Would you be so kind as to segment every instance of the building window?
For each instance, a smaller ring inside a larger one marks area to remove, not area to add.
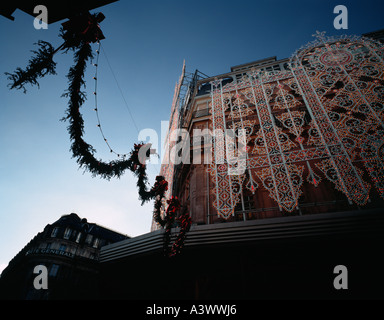
[[[243,197],[242,201],[237,204],[235,208],[235,212],[242,213],[240,212],[252,210],[256,209],[255,203],[253,195],[243,195]]]
[[[71,229],[67,227],[65,230],[63,238],[65,239],[69,239],[72,231]]]
[[[78,232],[77,236],[75,241],[78,243],[80,242],[81,236],[81,232]]]
[[[97,238],[95,238],[93,245],[94,248],[98,248],[99,244],[99,239]]]
[[[51,247],[52,243],[47,243],[46,245],[46,249],[51,249]]]
[[[67,246],[65,244],[61,244],[59,248],[59,251],[66,251]]]
[[[244,198],[244,209],[246,210],[250,210],[255,209],[255,203],[253,197],[254,196],[245,195]]]
[[[58,233],[59,228],[58,227],[54,227],[53,231],[52,229],[51,237],[56,237]]]
[[[52,265],[49,272],[49,276],[54,277],[56,277],[59,269],[59,265],[55,264],[52,264]]]
[[[85,242],[90,245],[92,241],[93,236],[90,234],[88,234],[86,238]]]

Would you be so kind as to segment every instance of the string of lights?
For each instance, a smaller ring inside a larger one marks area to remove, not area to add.
[[[98,94],[98,81],[99,77],[98,73],[100,53],[102,49],[104,56],[107,63],[124,102],[124,104],[129,113],[133,124],[138,134],[139,134],[139,130],[132,113],[124,96],[121,88],[114,72],[106,54],[105,50],[102,46],[100,41],[98,40],[97,45],[95,62],[91,64],[95,67],[94,77],[93,75],[94,85],[94,89],[93,93],[94,97],[94,109],[96,116],[97,122],[97,126],[101,134],[102,138],[106,144],[110,152],[114,154],[119,158],[125,160],[130,156],[130,152],[124,153],[117,152],[112,147],[104,132],[101,122],[101,118],[99,113]],[[153,172],[156,176],[158,173],[155,168],[152,167]]]
[[[96,50],[96,56],[95,63],[93,63],[94,68],[95,66],[95,71],[93,79],[94,81],[94,89],[93,93],[94,97],[94,110],[96,114],[97,122],[97,127],[98,127],[104,141],[112,154],[113,152],[118,157],[124,159],[129,156],[129,153],[119,153],[114,150],[110,144],[104,133],[101,123],[100,119],[98,101],[98,96],[97,92],[98,86],[98,69],[101,44],[99,40],[97,43],[98,44],[98,48]]]

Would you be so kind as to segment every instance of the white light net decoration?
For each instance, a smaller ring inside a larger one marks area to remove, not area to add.
[[[228,160],[225,139],[213,139],[213,163],[207,169],[215,186],[213,190],[214,206],[219,216],[227,218],[233,214],[243,188],[253,192],[258,188],[265,188],[281,210],[291,212],[297,208],[304,184],[309,183],[316,187],[325,179],[331,181],[335,188],[345,194],[349,202],[363,207],[369,200],[371,189],[375,187],[379,195],[384,199],[384,52],[383,45],[370,39],[355,37],[327,37],[318,31],[315,40],[299,50],[291,57],[288,70],[273,72],[267,72],[254,69],[246,72],[241,79],[224,85],[220,78],[211,82],[211,130],[245,129],[247,145],[246,170],[242,175],[228,175],[228,168],[234,165]]]

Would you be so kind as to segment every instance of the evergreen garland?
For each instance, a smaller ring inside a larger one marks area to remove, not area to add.
[[[115,160],[108,162],[103,162],[102,160],[96,159],[94,155],[96,151],[91,145],[84,141],[83,137],[84,129],[84,121],[80,109],[86,98],[85,93],[80,90],[85,85],[84,76],[87,61],[93,57],[91,47],[89,42],[81,41],[78,48],[74,53],[74,59],[75,65],[71,67],[67,76],[69,83],[69,87],[63,96],[69,98],[68,107],[66,111],[66,115],[62,120],[69,122],[68,130],[70,137],[72,154],[81,168],[84,168],[94,176],[98,175],[105,179],[109,180],[113,177],[120,177],[123,173],[127,169],[133,172],[138,178],[137,183],[140,199],[143,203],[153,198],[152,193],[147,190],[147,186],[148,178],[146,172],[146,166],[139,161],[139,154],[140,148],[144,146],[143,144],[135,144],[128,159],[119,160]]]
[[[163,176],[157,176],[154,186],[148,191],[148,180],[145,161],[150,155],[150,144],[136,143],[128,159],[123,159],[106,162],[95,158],[95,149],[83,139],[84,129],[84,121],[80,109],[86,99],[86,94],[81,90],[85,85],[84,76],[88,60],[93,58],[90,42],[98,41],[97,37],[101,32],[96,32],[93,28],[90,39],[90,33],[75,33],[61,32],[61,37],[66,41],[56,51],[49,42],[41,41],[37,42],[41,49],[34,51],[36,56],[32,58],[25,70],[17,68],[14,74],[6,73],[11,81],[10,88],[22,89],[26,92],[24,85],[28,83],[32,85],[39,85],[37,80],[47,74],[55,74],[56,63],[52,60],[54,53],[63,48],[66,52],[70,49],[74,51],[74,64],[70,69],[67,75],[69,84],[68,88],[62,96],[69,99],[66,115],[62,120],[70,122],[67,128],[70,136],[72,155],[76,160],[80,167],[90,172],[94,176],[98,175],[108,180],[114,177],[120,177],[127,168],[137,177],[137,183],[139,198],[143,204],[151,199],[155,199],[153,218],[165,230],[164,237],[164,255],[171,257],[179,253],[183,246],[186,234],[191,224],[191,219],[187,213],[182,214],[178,219],[181,228],[178,237],[170,250],[169,248],[171,228],[174,226],[177,213],[181,207],[178,199],[174,197],[168,200],[168,206],[163,219],[161,215],[161,210],[166,192],[168,188],[168,183]],[[140,152],[143,147],[145,151],[145,159],[140,159]],[[92,15],[90,19],[96,19],[97,15]]]
[[[12,82],[10,85],[10,89],[23,89],[24,93],[27,91],[24,85],[27,83],[39,86],[38,79],[43,77],[48,74],[56,74],[55,67],[56,69],[56,64],[53,60],[53,56],[55,52],[54,47],[49,43],[41,40],[36,43],[40,48],[36,51],[31,51],[36,55],[31,58],[28,65],[25,70],[18,68],[16,70],[13,74],[6,72],[5,73]]]
[[[181,207],[180,202],[177,197],[171,197],[171,199],[167,200],[168,206],[163,219],[161,216],[161,210],[165,193],[168,188],[168,183],[163,176],[158,176],[152,191],[155,196],[154,213],[153,215],[155,222],[165,229],[163,244],[163,252],[165,256],[172,257],[180,253],[184,245],[184,241],[186,237],[186,233],[189,231],[191,224],[191,219],[188,213],[185,212],[177,218],[180,226],[180,231],[174,243],[170,249],[169,246],[171,239],[171,228],[174,227],[176,216]]]
[[[184,245],[184,241],[186,236],[186,234],[189,230],[191,223],[191,219],[187,212],[183,214],[177,218],[180,224],[180,230],[178,235],[174,243],[170,249],[169,245],[171,238],[171,229],[175,221],[176,215],[180,208],[181,207],[180,202],[177,197],[171,197],[171,199],[167,200],[168,206],[166,213],[165,225],[164,226],[165,229],[163,247],[164,255],[169,256],[167,257],[172,257],[180,253]]]

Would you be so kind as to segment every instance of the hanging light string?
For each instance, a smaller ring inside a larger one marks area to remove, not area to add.
[[[103,52],[103,54],[105,58],[111,72],[116,84],[118,89],[124,102],[124,104],[131,118],[133,124],[138,134],[139,134],[139,130],[137,125],[135,121],[132,113],[126,100],[122,90],[120,86],[116,76],[112,68],[108,58],[106,54],[106,52],[103,46],[102,47],[100,43],[100,46]]]
[[[101,123],[99,114],[98,101],[98,96],[97,92],[98,86],[98,68],[101,45],[100,41],[99,40],[97,43],[98,44],[98,48],[96,50],[96,58],[95,63],[93,63],[94,68],[95,66],[95,73],[93,78],[94,80],[94,93],[93,91],[94,99],[94,110],[96,114],[97,120],[97,127],[98,127],[104,141],[108,147],[111,153],[113,153],[118,156],[117,157],[125,159],[125,158],[129,156],[129,153],[117,153],[111,146],[109,142],[104,133]],[[138,131],[136,124],[134,123],[135,126]],[[132,115],[131,116],[131,117],[134,122]],[[116,82],[116,79],[114,75],[115,80]],[[126,102],[124,98],[125,104]]]
[[[94,110],[96,114],[97,121],[97,125],[104,141],[112,154],[113,153],[118,157],[124,159],[130,156],[130,153],[118,153],[113,149],[105,135],[101,124],[99,112],[98,99],[98,93],[97,95],[98,87],[98,71],[100,51],[102,48],[103,53],[116,84],[122,97],[125,106],[129,113],[134,126],[139,135],[139,130],[132,113],[124,96],[120,86],[118,82],[114,72],[108,59],[106,53],[104,49],[101,45],[100,41],[96,42],[98,46],[96,50],[96,56],[95,63],[92,64],[95,68],[94,78],[94,93],[93,91],[94,98]],[[156,176],[159,172],[155,172]]]

